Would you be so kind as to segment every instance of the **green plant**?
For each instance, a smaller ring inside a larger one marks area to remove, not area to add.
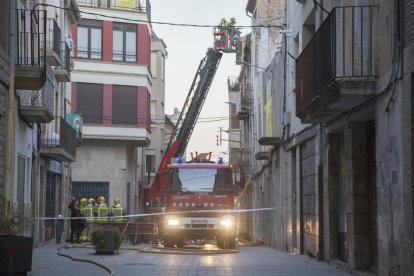
[[[105,247],[105,243],[107,239],[106,236],[105,232],[112,232],[115,240],[114,239],[115,250],[118,250],[120,246],[121,242],[121,234],[120,230],[116,227],[108,225],[103,225],[105,226],[98,226],[92,231],[91,236],[92,243],[95,247],[96,248],[101,248]]]
[[[11,236],[22,235],[30,228],[31,222],[30,218],[26,218],[23,214],[18,212],[15,208],[12,207],[10,201],[5,199],[4,195],[0,194],[0,236]]]

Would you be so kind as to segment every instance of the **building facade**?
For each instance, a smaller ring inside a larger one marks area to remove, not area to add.
[[[151,143],[151,127],[150,106],[153,81],[151,74],[151,26],[149,22],[151,14],[150,1],[126,1],[122,2],[78,0],[77,2],[81,11],[95,13],[101,16],[84,14],[83,19],[72,27],[74,46],[75,67],[73,72],[71,102],[73,110],[83,115],[83,142],[77,153],[77,162],[73,164],[72,177],[72,195],[78,198],[85,198],[104,196],[109,205],[117,196],[128,213],[136,213],[140,205],[140,184],[144,179],[145,152],[143,148]]]
[[[66,100],[70,94],[70,74],[71,70],[70,47],[67,38],[70,37],[71,24],[79,20],[80,15],[75,1],[66,0],[57,5],[51,1],[2,1],[2,11],[9,15],[1,18],[9,18],[9,24],[1,25],[8,27],[2,34],[8,36],[4,41],[10,45],[2,44],[2,50],[8,49],[9,67],[2,67],[8,74],[2,74],[2,88],[7,87],[6,102],[0,97],[1,107],[7,106],[6,116],[1,116],[0,122],[3,141],[0,148],[6,149],[6,156],[0,154],[2,191],[8,203],[20,214],[32,219],[33,223],[26,234],[33,236],[35,245],[55,238],[55,222],[42,220],[38,217],[55,217],[59,214],[65,215],[69,192],[70,164],[76,159],[76,150],[80,137],[80,131],[66,120],[71,116],[71,110],[67,107]],[[8,83],[4,77],[9,76]],[[4,96],[4,89],[0,95]],[[8,60],[2,58],[2,62]],[[4,124],[6,118],[6,128]]]
[[[281,1],[269,4],[263,1],[248,1],[246,10],[252,17],[252,24],[257,23],[266,11],[281,8],[282,20],[273,22],[281,32],[271,39],[277,43],[269,48],[269,30],[252,30],[250,43],[244,47],[240,81],[240,114],[243,134],[252,153],[241,152],[241,160],[249,160],[247,174],[245,203],[248,208],[274,208],[273,212],[253,212],[248,219],[251,226],[248,230],[253,242],[264,243],[289,252],[304,254],[332,263],[352,272],[369,270],[379,275],[408,275],[413,268],[414,233],[413,200],[413,148],[412,53],[413,35],[410,29],[414,7],[411,1]],[[252,84],[251,102],[241,103],[246,84]]]

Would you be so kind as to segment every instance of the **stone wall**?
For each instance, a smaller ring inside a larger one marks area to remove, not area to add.
[[[8,32],[8,1],[0,1],[0,191],[5,187],[1,186],[5,183],[5,178],[6,140],[6,101],[8,92],[9,78],[9,69],[8,44],[8,38],[7,40]]]

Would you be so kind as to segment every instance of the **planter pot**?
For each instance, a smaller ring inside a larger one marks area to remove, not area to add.
[[[113,255],[115,251],[115,239],[116,237],[114,232],[112,231],[103,231],[103,236],[104,242],[103,244],[99,246],[95,246],[95,251],[98,255],[99,254]]]
[[[11,274],[12,275],[18,274],[21,275],[26,275],[27,271],[31,270],[32,263],[33,241],[33,237],[15,236],[0,236],[0,275],[6,274],[7,275]]]

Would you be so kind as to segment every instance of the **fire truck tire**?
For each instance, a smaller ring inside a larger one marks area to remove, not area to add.
[[[174,247],[175,243],[175,241],[174,237],[168,236],[166,237],[164,237],[164,247]]]
[[[234,236],[231,235],[227,237],[227,249],[234,249],[236,244],[236,241]]]
[[[183,237],[178,236],[176,240],[177,249],[178,248],[182,248],[184,246],[185,242]]]
[[[235,242],[236,244],[235,237],[232,235],[218,235],[217,238],[217,246],[222,249],[234,249],[235,247]]]

